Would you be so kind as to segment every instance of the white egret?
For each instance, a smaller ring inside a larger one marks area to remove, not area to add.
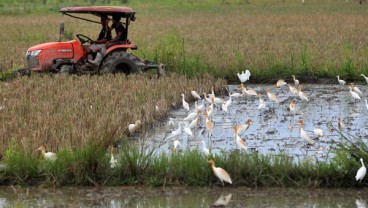
[[[340,85],[345,85],[347,83],[343,80],[339,78],[341,77],[337,76],[338,81]]]
[[[174,119],[170,117],[168,123],[167,124],[168,128],[173,129],[175,128],[175,124],[173,120]]]
[[[291,100],[289,106],[290,111],[294,113],[295,113],[295,101],[293,100]]]
[[[232,182],[229,174],[223,169],[219,167],[216,167],[215,164],[214,160],[212,159],[207,162],[210,163],[213,171],[215,175],[219,178],[222,183],[223,187],[224,185],[224,181],[230,184],[232,184]]]
[[[363,74],[360,75],[361,77],[362,75],[365,79],[368,85],[368,77],[367,77]]]
[[[296,79],[295,75],[292,75],[293,80],[294,82],[294,86],[297,86],[295,87],[299,86],[299,80]]]
[[[199,116],[202,111],[200,110],[198,110],[197,113],[196,118],[190,122],[189,127],[189,128],[193,129],[193,128],[198,126],[200,117]]]
[[[114,149],[113,145],[110,145],[110,166],[111,168],[115,168],[117,165],[117,159],[115,159],[114,154]]]
[[[360,168],[357,172],[356,176],[355,177],[356,181],[360,180],[360,183],[364,177],[365,177],[367,169],[366,168],[363,161],[363,158],[360,158],[360,161],[362,165],[362,167],[360,167]]]
[[[368,111],[368,103],[367,99],[363,99],[365,100],[365,104]]]
[[[230,93],[230,97],[240,97],[243,95],[241,93],[235,92],[231,94]]]
[[[212,136],[214,127],[214,123],[213,122],[209,120],[207,111],[204,112],[204,113],[206,121],[206,127],[208,134],[209,139],[211,136]]]
[[[191,94],[195,99],[201,100],[201,98],[199,94],[197,93],[199,92],[197,92],[193,90],[192,89]]]
[[[195,118],[197,114],[197,112],[192,112],[188,114],[187,117],[186,117],[183,119],[184,121],[191,120]]]
[[[233,127],[234,131],[234,134],[237,145],[241,148],[239,149],[243,149],[247,151],[247,145],[245,141],[244,139],[243,141],[242,137],[241,139],[238,133],[239,127],[240,126],[235,126]]]
[[[185,123],[185,126],[183,130],[184,130],[184,132],[190,136],[193,136],[193,134],[190,128],[188,123]]]
[[[244,90],[245,94],[246,94],[250,96],[257,96],[257,92],[254,90],[251,89],[247,90],[244,86],[244,88],[245,92]]]
[[[46,152],[46,148],[45,145],[41,145],[37,150],[37,151],[41,151],[42,155],[45,160],[54,161],[57,159],[56,153],[50,152]]]
[[[264,109],[266,106],[265,102],[262,98],[261,96],[263,95],[260,93],[258,95],[259,97],[259,101],[260,103],[257,109]]]
[[[308,144],[309,144],[313,145],[314,143],[314,142],[309,136],[303,129],[302,127],[304,123],[302,119],[300,119],[299,122],[300,126],[299,130],[300,136],[301,138],[308,142]]]
[[[298,88],[298,95],[301,100],[309,101],[309,100],[307,96],[304,92],[301,91],[303,86],[304,85],[299,85]]]
[[[178,148],[180,145],[181,144],[179,140],[174,140],[173,145],[173,149],[171,150],[175,153]]]
[[[362,91],[357,87],[356,87],[354,83],[352,83],[350,84],[354,92],[358,93],[359,95],[363,95]]]
[[[344,131],[346,128],[345,124],[342,122],[340,116],[338,118],[338,128],[340,131]]]
[[[314,128],[313,131],[315,135],[319,138],[322,137],[327,137],[325,136],[327,135],[323,134],[323,130],[320,128]]]
[[[283,87],[283,86],[287,85],[287,84],[284,79],[279,79],[276,84],[276,87]]]
[[[132,134],[139,128],[140,128],[141,122],[142,121],[138,120],[133,124],[129,124],[128,127],[129,133]]]
[[[204,142],[203,140],[199,142],[202,144],[202,150],[205,155],[208,156],[210,153],[209,149],[206,147],[205,141]]]
[[[274,102],[278,102],[277,96],[269,91],[269,88],[265,88],[265,90],[269,99]]]
[[[247,130],[250,126],[252,121],[251,119],[247,119],[245,124],[243,124],[237,125],[232,127],[237,129],[237,133],[241,134],[242,133]]]
[[[289,88],[290,92],[296,95],[299,93],[298,89],[297,88],[292,86],[288,84],[287,84]]]
[[[182,104],[183,108],[187,110],[188,112],[189,110],[189,105],[185,100],[185,95],[183,94],[181,94],[182,98]]]
[[[178,127],[177,129],[172,131],[170,135],[168,135],[168,138],[174,138],[180,135],[181,135],[182,131],[182,126],[181,128],[182,122],[179,122]]]
[[[359,94],[354,91],[352,91],[352,87],[350,85],[349,87],[349,91],[351,95],[354,99],[355,100],[359,100],[362,98],[358,95]]]
[[[237,73],[237,75],[241,83],[243,83],[249,80],[249,79],[251,75],[249,70],[246,70],[246,72],[243,71],[240,75],[240,73]]]

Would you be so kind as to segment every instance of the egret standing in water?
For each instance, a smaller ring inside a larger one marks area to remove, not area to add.
[[[295,102],[296,101],[292,100],[290,102],[289,108],[291,112],[293,112],[294,115],[295,113]]]
[[[357,173],[355,177],[356,181],[360,180],[361,182],[364,177],[365,177],[367,169],[366,168],[363,161],[363,158],[360,158],[360,163],[361,161],[362,166],[357,172]]]
[[[206,147],[205,141],[204,142],[203,140],[199,142],[202,144],[202,150],[205,155],[208,156],[210,153],[209,149]]]
[[[266,105],[264,100],[262,98],[262,94],[260,93],[258,94],[259,98],[259,103],[260,101],[258,108],[256,109],[265,109]]]
[[[236,142],[240,149],[243,149],[247,151],[247,145],[245,141],[241,138],[240,137],[238,134],[239,126],[235,126],[233,127],[234,133],[234,134]]]
[[[353,91],[352,92],[352,88],[353,87],[349,86],[349,91],[351,95],[354,99],[355,100],[360,100],[361,98],[358,94],[357,92]]]
[[[299,85],[299,80],[296,79],[295,75],[292,75],[293,80],[294,82],[294,86],[298,87]]]
[[[185,95],[183,94],[181,94],[182,98],[182,105],[185,110],[189,111],[189,105],[185,100]]]
[[[338,128],[340,131],[344,131],[346,128],[345,124],[342,122],[340,116],[338,116]]]
[[[298,88],[298,95],[301,100],[309,101],[309,100],[307,96],[304,92],[301,91],[303,86],[304,85],[299,85]]]
[[[360,75],[361,77],[362,75],[365,79],[368,85],[368,77],[367,77],[363,74]]]
[[[300,119],[299,122],[300,126],[299,131],[301,139],[302,138],[307,142],[309,143],[307,144],[313,145],[314,143],[314,142],[303,129],[302,127],[304,123],[302,119]]]
[[[339,78],[341,77],[337,76],[338,81],[340,85],[345,85],[347,83],[343,80]]]
[[[195,99],[201,100],[201,99],[200,95],[195,91],[193,90],[192,89],[191,94]]]
[[[210,163],[213,171],[215,175],[219,178],[222,183],[223,187],[224,185],[224,181],[230,184],[232,184],[231,178],[230,177],[228,173],[223,169],[219,167],[216,167],[215,164],[214,159],[213,161],[212,159],[207,162]]]
[[[210,120],[209,120],[207,111],[204,112],[204,113],[206,121],[206,126],[208,134],[208,137],[211,138],[213,133],[214,125],[214,123]]]
[[[269,91],[269,88],[265,88],[265,90],[269,99],[273,102],[277,102],[276,103],[278,102],[277,96]]]
[[[284,79],[281,79],[277,81],[276,86],[277,87],[282,87],[286,85],[287,85],[287,84]]]

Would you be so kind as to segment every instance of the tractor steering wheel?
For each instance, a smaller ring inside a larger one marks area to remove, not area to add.
[[[86,36],[82,34],[76,34],[76,36],[82,44],[86,43],[87,42],[91,44],[92,44],[92,42],[93,40],[87,36]]]

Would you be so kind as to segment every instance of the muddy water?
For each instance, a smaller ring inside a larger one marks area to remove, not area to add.
[[[153,130],[143,136],[145,140],[160,145],[156,152],[170,152],[173,147],[173,142],[176,138],[180,143],[179,150],[196,149],[202,149],[202,145],[198,141],[205,141],[206,145],[211,148],[213,153],[217,154],[221,151],[230,151],[238,149],[233,132],[232,126],[245,123],[248,118],[253,121],[249,129],[240,135],[247,143],[248,151],[257,151],[263,154],[276,154],[285,153],[300,158],[312,157],[319,159],[327,159],[333,157],[331,150],[335,143],[342,140],[338,128],[338,116],[348,128],[341,133],[353,141],[357,139],[368,140],[368,110],[364,101],[368,95],[368,85],[356,85],[363,92],[362,99],[358,101],[354,101],[347,86],[333,85],[305,84],[302,91],[308,96],[309,101],[302,101],[299,97],[292,94],[287,86],[280,88],[275,88],[269,85],[248,85],[246,89],[252,89],[263,94],[262,98],[266,103],[266,108],[259,110],[259,98],[255,96],[232,97],[232,102],[227,113],[221,110],[221,106],[215,107],[211,119],[215,123],[213,137],[208,137],[202,113],[202,122],[198,128],[193,131],[193,136],[183,133],[175,138],[168,138],[172,130],[164,123],[156,125]],[[299,136],[299,119],[303,119],[304,123],[303,128],[311,138],[316,138],[313,132],[314,127],[321,128],[327,137],[315,140],[315,145],[306,145],[306,141]],[[176,125],[184,119],[189,114],[181,107],[179,110],[171,112],[169,116],[173,118]],[[277,95],[279,103],[273,103],[266,97],[265,87],[269,87],[271,92]],[[230,93],[240,92],[238,84],[228,86]],[[295,101],[296,109],[295,113],[290,112],[289,105],[291,100]],[[226,101],[230,96],[218,96]],[[189,112],[193,112],[195,108],[192,103]],[[206,102],[199,100],[198,105]]]
[[[215,204],[220,205],[226,205],[226,207],[357,207],[361,208],[366,207],[368,193],[368,189],[356,190],[320,189],[316,190],[296,189],[253,189],[241,188],[237,189],[207,188],[198,188],[194,189],[180,188],[170,188],[148,189],[129,187],[110,187],[94,189],[92,188],[82,188],[66,187],[57,189],[33,187],[26,188],[12,187],[0,187],[0,207],[130,207],[142,208],[149,207],[171,207],[175,208],[210,207]]]

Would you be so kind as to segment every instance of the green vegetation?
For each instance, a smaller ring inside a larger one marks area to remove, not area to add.
[[[58,158],[55,162],[47,161],[28,154],[18,146],[14,145],[8,149],[4,158],[8,168],[0,172],[0,184],[20,184],[27,185],[34,184],[55,185],[59,186],[68,185],[141,185],[157,187],[166,186],[222,186],[214,175],[210,166],[207,161],[210,159],[196,150],[190,151],[156,155],[153,150],[143,148],[124,138],[121,142],[121,149],[115,156],[119,162],[115,168],[111,168],[109,162],[110,156],[107,150],[98,142],[89,143],[81,149],[77,150],[63,149],[57,152]],[[297,161],[297,159],[286,155],[263,155],[256,153],[241,153],[237,151],[224,153],[215,156],[216,166],[224,168],[231,175],[233,186],[262,187],[309,187],[313,188],[328,187],[359,187],[366,186],[368,182],[356,182],[354,177],[360,165],[357,159],[351,159],[352,154],[356,153],[345,151],[342,155],[342,149],[338,149],[339,155],[332,160],[323,162],[307,160]]]

